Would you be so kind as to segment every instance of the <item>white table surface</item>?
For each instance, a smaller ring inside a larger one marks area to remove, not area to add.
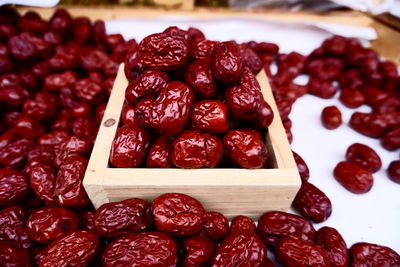
[[[311,174],[310,182],[322,189],[332,201],[333,207],[332,215],[326,222],[314,225],[317,229],[323,226],[331,226],[337,228],[344,237],[349,247],[353,243],[362,241],[376,243],[389,246],[400,253],[400,185],[393,182],[387,178],[385,171],[391,160],[399,159],[399,151],[389,152],[382,148],[377,140],[363,136],[350,129],[347,124],[353,111],[345,107],[337,100],[337,96],[329,100],[324,100],[307,94],[294,104],[290,117],[293,122],[293,130],[294,139],[292,148],[304,158],[310,168]],[[315,25],[311,26],[307,23],[290,24],[259,20],[229,19],[202,20],[190,18],[170,17],[166,18],[152,19],[113,20],[106,23],[108,33],[123,33],[126,39],[134,37],[138,41],[150,34],[164,30],[168,26],[174,25],[187,29],[190,25],[202,30],[208,39],[221,40],[228,40],[233,39],[239,42],[252,41],[270,41],[279,44],[282,52],[296,51],[307,54],[319,45],[326,38],[333,34],[322,29],[327,29],[351,37],[356,37],[366,39],[373,39],[377,36],[372,29],[325,25]],[[337,162],[344,160],[344,155],[348,146],[356,141],[373,147],[382,158],[383,169],[374,175],[375,181],[372,189],[368,194],[358,195],[348,192],[334,179],[332,172]],[[341,127],[335,130],[327,130],[320,124],[320,112],[327,105],[337,105],[342,112],[344,123]],[[370,110],[366,105],[356,110],[365,111]]]

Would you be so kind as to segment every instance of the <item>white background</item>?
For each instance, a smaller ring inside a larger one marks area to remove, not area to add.
[[[294,141],[291,147],[305,159],[311,171],[310,181],[323,190],[331,200],[333,205],[333,211],[331,216],[326,222],[314,225],[317,229],[326,225],[337,228],[344,237],[349,247],[354,243],[362,241],[376,243],[389,246],[400,253],[400,185],[389,180],[385,171],[391,160],[399,159],[399,151],[389,152],[380,147],[378,140],[363,136],[350,129],[347,124],[353,111],[345,107],[337,100],[337,95],[334,99],[326,100],[307,95],[295,102],[290,118],[293,122],[293,129]],[[228,40],[233,39],[239,42],[252,41],[269,41],[279,44],[282,52],[296,51],[307,54],[319,45],[326,38],[332,34],[320,28],[333,30],[347,36],[352,36],[367,39],[376,38],[375,33],[372,29],[324,25],[311,26],[306,23],[289,24],[260,20],[248,20],[235,18],[227,19],[202,20],[189,18],[170,17],[148,20],[115,20],[107,22],[107,33],[123,33],[126,38],[135,38],[138,42],[147,35],[164,30],[168,26],[175,25],[186,29],[190,26],[194,26],[202,30],[208,39],[221,40]],[[344,160],[344,155],[348,146],[356,141],[373,147],[383,160],[383,169],[374,175],[375,180],[373,188],[368,194],[356,195],[345,190],[333,177],[332,171],[338,161]],[[337,105],[342,112],[344,124],[336,130],[327,130],[321,126],[320,119],[321,110],[327,105]],[[366,105],[357,109],[363,111],[370,111]]]

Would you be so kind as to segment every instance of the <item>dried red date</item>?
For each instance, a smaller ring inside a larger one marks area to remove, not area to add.
[[[195,43],[192,48],[193,50],[193,57],[197,60],[203,60],[210,61],[211,59],[211,54],[215,45],[219,43],[218,41],[207,40],[203,40],[199,42]]]
[[[34,146],[34,143],[30,140],[24,139],[20,139],[9,143],[0,149],[0,165],[4,166],[17,167],[21,167],[25,162],[27,154]],[[14,131],[14,135],[16,133],[15,129]]]
[[[307,69],[311,77],[317,77],[318,79],[331,81],[335,80],[339,77],[344,66],[344,62],[341,59],[332,57],[327,57],[329,58],[320,59],[322,58],[312,60],[308,62]]]
[[[347,42],[348,42],[346,38],[341,36],[335,35],[330,38],[325,40],[322,44],[321,47],[325,53],[337,56],[342,56],[346,52],[346,48],[348,48]]]
[[[151,124],[153,107],[154,105],[154,100],[152,99],[143,99],[138,101],[134,107],[135,114],[137,115],[138,124],[147,129],[152,127],[149,125]]]
[[[108,238],[112,238],[120,236],[130,232],[133,233],[147,230],[152,225],[152,221],[149,204],[144,200],[136,198],[131,198],[118,202],[108,203],[103,205],[98,209],[96,211],[94,215],[94,230],[100,235]]]
[[[167,137],[159,136],[150,147],[147,156],[146,163],[146,167],[149,168],[171,168],[172,166],[172,142],[170,138]]]
[[[59,167],[62,164],[68,159],[76,155],[85,155],[89,153],[92,147],[92,143],[89,139],[80,137],[72,136],[67,138],[58,145],[55,146],[57,152],[56,156],[54,160],[54,164]]]
[[[245,44],[241,44],[240,47],[240,51],[242,55],[243,59],[244,66],[250,69],[251,71],[254,75],[258,74],[261,70],[263,66],[263,63],[259,56],[250,48]]]
[[[322,222],[326,220],[330,217],[332,210],[332,205],[330,200],[322,191],[312,184],[307,182],[303,182],[300,189],[297,194],[293,202],[293,206],[302,216],[311,220],[317,223]]]
[[[128,104],[125,104],[122,110],[121,115],[121,120],[123,124],[140,124],[139,121],[138,115],[135,108],[132,106]]]
[[[267,149],[265,145],[259,132],[255,130],[249,129],[239,129],[237,130],[231,130],[227,132],[223,139],[224,151],[225,155],[230,158],[233,162],[241,167],[251,169],[264,167],[267,159]]]
[[[189,196],[177,193],[167,193],[158,197],[153,201],[151,209],[153,215],[156,228],[161,231],[171,234],[171,235],[184,236],[195,234],[200,232],[205,222],[205,216],[206,212],[200,202]]]
[[[317,232],[315,238],[315,243],[320,246],[326,251],[330,261],[332,267],[347,267],[349,263],[349,259],[347,247],[345,242],[343,238],[337,230],[333,228],[329,227],[321,227]]]
[[[289,237],[284,237],[278,241],[276,248],[276,256],[279,262],[288,267],[305,267],[309,266],[322,267],[330,267],[331,265],[329,258],[327,254],[324,249],[317,245],[309,241],[302,240]]]
[[[64,208],[56,207],[43,207],[32,212],[26,224],[26,230],[28,234],[31,239],[40,243],[48,244],[60,237],[64,235],[74,231],[78,229],[79,223],[78,217],[76,215],[73,211]]]
[[[80,229],[85,230],[93,230],[94,232],[94,218],[95,212],[91,211],[82,211],[78,213],[78,215],[80,223]]]
[[[75,83],[74,88],[75,93],[79,99],[93,105],[96,105],[102,102],[104,98],[105,94],[105,92],[101,85],[88,79],[83,79],[79,80]]]
[[[2,241],[0,241],[0,264],[1,266],[10,267],[31,267],[33,266],[27,250],[21,248],[10,242]]]
[[[168,75],[161,71],[157,70],[147,70],[140,75],[137,79],[131,81],[127,87],[125,97],[128,102],[132,104],[137,100],[141,98],[150,98],[154,97],[166,86],[169,81]]]
[[[225,99],[231,113],[237,118],[241,120],[247,120],[254,119],[258,116],[264,100],[262,95],[260,86],[254,75],[249,70],[245,70],[238,83],[232,86],[228,87],[225,93]]]
[[[257,115],[252,121],[252,126],[258,129],[260,129],[262,130],[267,128],[272,122],[274,118],[274,114],[271,108],[267,102],[265,101],[263,101],[261,105],[261,107]]]
[[[151,127],[158,131],[160,135],[174,136],[180,133],[184,127],[189,117],[190,110],[192,106],[194,97],[192,90],[184,83],[177,81],[169,82],[166,87],[161,90],[157,98],[154,102],[151,119],[150,121]]]
[[[298,170],[302,181],[306,181],[308,180],[310,176],[310,172],[308,167],[306,163],[302,157],[298,154],[296,152],[292,151],[297,167]]]
[[[257,267],[265,266],[267,259],[267,249],[262,241],[255,233],[249,232],[234,232],[227,236],[216,251],[212,264],[213,267],[230,267],[234,266],[253,267],[259,266]]]
[[[348,148],[346,152],[346,159],[349,161],[354,162],[362,166],[366,169],[373,173],[374,173],[381,169],[382,165],[381,159],[380,158],[378,154],[371,148],[370,147],[363,144],[357,143],[355,143],[348,147]]]
[[[223,150],[222,144],[218,137],[213,135],[192,130],[187,130],[189,131],[185,131],[180,135],[173,141],[172,160],[175,166],[182,168],[196,168],[207,167],[212,168],[216,166],[222,158]]]
[[[178,69],[182,67],[186,64],[190,57],[190,46],[188,40],[182,36],[169,34],[164,32],[165,33],[158,33],[150,35],[144,38],[140,43],[138,48],[140,53],[140,61],[145,67],[163,70],[174,70]]]
[[[368,192],[372,187],[374,180],[371,172],[366,169],[360,165],[356,163],[352,162],[347,162],[343,161],[338,163],[334,170],[334,175],[337,181],[344,187],[351,192],[356,194],[360,194]]]
[[[47,89],[55,91],[60,89],[63,87],[74,84],[77,78],[77,74],[75,72],[71,71],[66,71],[62,73],[57,73],[49,75],[44,79],[44,87]]]
[[[372,113],[368,113],[354,112],[351,117],[349,124],[353,129],[362,134],[371,137],[376,138],[381,136],[385,131],[388,126],[387,122],[381,114]]]
[[[25,229],[25,226],[27,217],[27,213],[24,209],[19,206],[11,206],[0,211],[0,241],[9,241],[17,245],[22,248],[27,249],[31,247],[31,241]]]
[[[375,244],[363,242],[361,242],[352,245],[350,249],[351,265],[353,267],[361,267],[396,266],[400,266],[400,255],[393,250],[391,248]]]
[[[234,83],[238,81],[243,71],[244,65],[242,55],[241,55],[239,46],[233,40],[228,42],[222,42],[215,45],[212,51],[211,58],[211,69],[217,80],[222,83],[226,84],[230,84]]]
[[[327,129],[335,129],[339,127],[342,123],[342,118],[340,110],[335,106],[328,106],[323,109],[321,115],[321,119],[323,126]]]
[[[182,243],[181,248],[181,263],[182,267],[194,267],[209,266],[211,263],[212,257],[217,247],[217,246],[214,242],[207,238],[199,236],[192,236],[194,237],[189,237],[185,239]]]
[[[256,228],[254,221],[250,218],[245,216],[239,215],[241,216],[236,216],[231,222],[230,229],[230,233],[237,232],[247,232],[245,231],[255,232]]]
[[[364,95],[357,89],[349,89],[343,88],[340,93],[339,100],[347,107],[352,108],[356,108],[366,103],[366,101]]]
[[[213,97],[217,91],[217,87],[212,73],[209,65],[208,61],[204,60],[194,60],[187,68],[185,74],[185,80],[187,84],[191,87],[195,94],[201,98],[207,99]]]
[[[145,232],[147,233],[129,234],[114,241],[105,249],[102,258],[103,267],[128,266],[159,266],[172,267],[177,265],[177,247],[175,241],[166,234],[157,232]]]
[[[390,130],[384,134],[381,138],[381,144],[385,149],[390,150],[395,150],[399,148],[400,148],[400,126],[397,126],[397,127]]]
[[[195,129],[211,133],[223,133],[227,131],[229,127],[228,113],[228,109],[226,105],[222,102],[217,100],[204,100],[194,104],[190,114],[190,118],[191,126]]]
[[[144,158],[146,152],[149,145],[149,137],[144,129],[137,125],[128,124],[121,127],[118,131],[114,140],[113,141],[110,156],[110,163],[115,167],[125,168],[136,167],[140,165]]]
[[[40,92],[36,94],[34,99],[28,100],[24,103],[23,110],[27,115],[35,119],[44,120],[53,118],[57,113],[59,104],[56,96],[49,93]]]
[[[26,197],[29,192],[30,187],[28,181],[26,174],[13,169],[9,167],[5,167],[0,169],[0,207],[4,207],[12,205],[20,202]]]
[[[268,212],[261,216],[258,222],[257,232],[264,241],[269,246],[274,247],[280,238],[287,236],[308,241],[312,241],[314,238],[316,232],[312,224],[307,220],[301,217],[296,215],[278,211],[271,211],[273,212]]]
[[[224,215],[218,212],[207,212],[205,216],[205,222],[203,227],[199,235],[210,239],[215,241],[219,241],[221,240],[228,234],[229,230],[229,222]]]
[[[388,170],[387,170],[389,178],[393,181],[397,183],[400,183],[400,160],[395,160],[397,161],[392,161],[389,165]]]
[[[88,204],[89,200],[85,190],[82,184],[85,172],[87,166],[88,160],[80,156],[74,156],[69,158],[61,165],[57,174],[55,187],[54,190],[54,195],[59,205],[65,207],[78,208],[83,208]]]
[[[48,204],[54,204],[56,201],[54,195],[54,189],[56,177],[54,168],[51,165],[39,163],[31,167],[29,174],[30,174],[30,183],[32,190],[36,196],[43,200]]]
[[[94,259],[99,249],[99,239],[95,232],[88,230],[81,230],[70,233],[63,237],[51,243],[43,252],[39,259],[38,265],[39,267],[62,266],[69,266],[84,267],[89,265]]]
[[[335,85],[330,81],[326,80],[322,80],[318,78],[311,77],[308,83],[308,92],[311,94],[321,98],[328,99],[333,97],[336,93],[338,89],[336,85]]]
[[[364,82],[361,77],[358,70],[356,69],[349,69],[341,74],[339,78],[339,83],[341,88],[356,89],[361,89],[361,88],[364,84]]]

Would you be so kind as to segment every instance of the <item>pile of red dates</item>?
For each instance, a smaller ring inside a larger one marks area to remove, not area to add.
[[[336,36],[327,40],[307,58],[297,53],[281,54],[276,44],[250,42],[244,43],[208,41],[198,29],[190,28],[187,32],[174,27],[147,37],[139,44],[134,40],[126,41],[120,34],[106,35],[103,21],[91,21],[85,17],[73,18],[63,9],[57,10],[48,21],[31,11],[23,15],[8,7],[0,7],[0,266],[28,267],[35,266],[256,266],[274,266],[266,255],[273,253],[278,262],[285,266],[400,266],[400,256],[390,248],[365,242],[352,245],[349,249],[338,231],[327,226],[316,231],[311,222],[322,222],[330,216],[332,209],[330,201],[323,192],[307,181],[310,175],[307,165],[298,154],[293,153],[303,182],[292,206],[304,217],[272,210],[259,217],[257,227],[251,217],[237,216],[230,223],[223,214],[205,210],[200,202],[187,195],[172,193],[161,195],[150,203],[136,198],[105,204],[95,211],[90,202],[82,185],[82,181],[98,128],[120,63],[125,62],[125,73],[129,81],[119,129],[111,151],[110,164],[115,167],[187,168],[214,167],[262,168],[266,166],[267,154],[263,133],[275,116],[262,96],[255,74],[264,69],[269,76],[280,113],[289,138],[291,122],[288,116],[295,100],[307,93],[327,98],[333,96],[338,89],[334,81],[338,80],[342,89],[340,99],[350,108],[366,103],[374,107],[371,114],[355,113],[350,123],[354,129],[369,136],[381,138],[383,147],[398,150],[399,138],[398,76],[395,64],[379,61],[376,53],[355,41]],[[346,151],[346,160],[335,168],[335,178],[351,192],[366,193],[372,185],[372,173],[382,168],[379,157],[371,148],[356,143]],[[325,124],[332,130],[341,124],[339,109],[331,108],[323,114]],[[388,169],[391,180],[400,181],[400,161],[394,161]],[[304,87],[292,81],[300,74],[310,74],[310,83]],[[271,63],[277,63],[278,71],[272,75],[270,68]]]
[[[262,68],[262,61],[253,49],[246,44],[238,44],[234,41],[220,42],[207,40],[201,31],[191,27],[187,32],[175,27],[169,27],[165,31],[147,36],[137,45],[132,46],[125,60],[125,75],[130,80],[125,92],[126,103],[122,111],[121,120],[123,125],[118,131],[113,142],[110,157],[110,163],[113,167],[126,168],[138,167],[165,168],[177,167],[182,168],[221,167],[266,168],[267,151],[264,139],[266,129],[273,120],[273,113],[268,103],[264,101],[260,86],[255,76]]]

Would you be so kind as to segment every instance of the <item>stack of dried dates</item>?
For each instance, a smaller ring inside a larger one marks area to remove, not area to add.
[[[262,68],[262,61],[248,44],[238,44],[232,41],[222,42],[206,40],[202,32],[194,28],[184,31],[176,27],[169,27],[164,32],[150,35],[142,40],[139,45],[132,46],[125,60],[125,75],[130,80],[126,92],[126,103],[122,112],[122,126],[118,131],[114,140],[110,156],[110,164],[114,167],[126,168],[137,167],[164,168],[179,167],[179,168],[224,167],[261,168],[266,167],[267,151],[264,140],[265,130],[273,120],[273,113],[268,103],[264,101],[260,86],[255,76]]]
[[[259,217],[257,227],[251,217],[237,216],[230,223],[223,214],[205,210],[201,203],[190,196],[174,193],[161,195],[151,203],[136,198],[105,204],[95,211],[82,186],[82,181],[98,128],[120,63],[125,62],[125,73],[129,81],[121,120],[122,124],[113,143],[109,164],[115,167],[185,168],[222,167],[266,168],[267,153],[263,133],[275,116],[262,96],[255,74],[264,68],[271,80],[279,111],[290,139],[291,122],[288,117],[295,100],[307,93],[327,98],[333,96],[337,90],[336,79],[342,89],[340,99],[351,109],[367,102],[374,109],[371,114],[354,113],[350,123],[354,129],[369,136],[381,138],[384,148],[399,149],[399,79],[396,66],[389,62],[381,62],[374,51],[363,47],[356,41],[336,36],[327,40],[308,57],[296,53],[280,54],[276,44],[250,42],[243,44],[207,40],[199,30],[192,28],[186,31],[173,27],[147,37],[138,45],[135,40],[125,41],[120,34],[106,35],[103,21],[91,22],[87,17],[73,18],[65,9],[57,9],[48,22],[32,11],[22,15],[8,7],[0,7],[0,266],[56,266],[274,266],[267,255],[273,252],[278,262],[285,266],[400,266],[400,256],[390,248],[365,242],[352,245],[349,249],[338,231],[327,226],[316,231],[311,222],[325,221],[332,212],[331,203],[324,193],[309,182],[309,169],[301,156],[293,152],[303,184],[292,205],[304,217],[272,210]],[[373,184],[372,174],[381,168],[380,158],[372,149],[361,144],[353,144],[346,153],[346,161],[339,163],[335,171],[335,178],[351,192],[366,193]],[[341,125],[340,111],[331,108],[324,112],[324,125],[332,129]],[[400,181],[400,161],[393,161],[388,171],[391,180]],[[299,75],[305,73],[311,76],[308,86],[297,85],[292,81]],[[271,74],[270,65],[277,62],[278,71]]]

